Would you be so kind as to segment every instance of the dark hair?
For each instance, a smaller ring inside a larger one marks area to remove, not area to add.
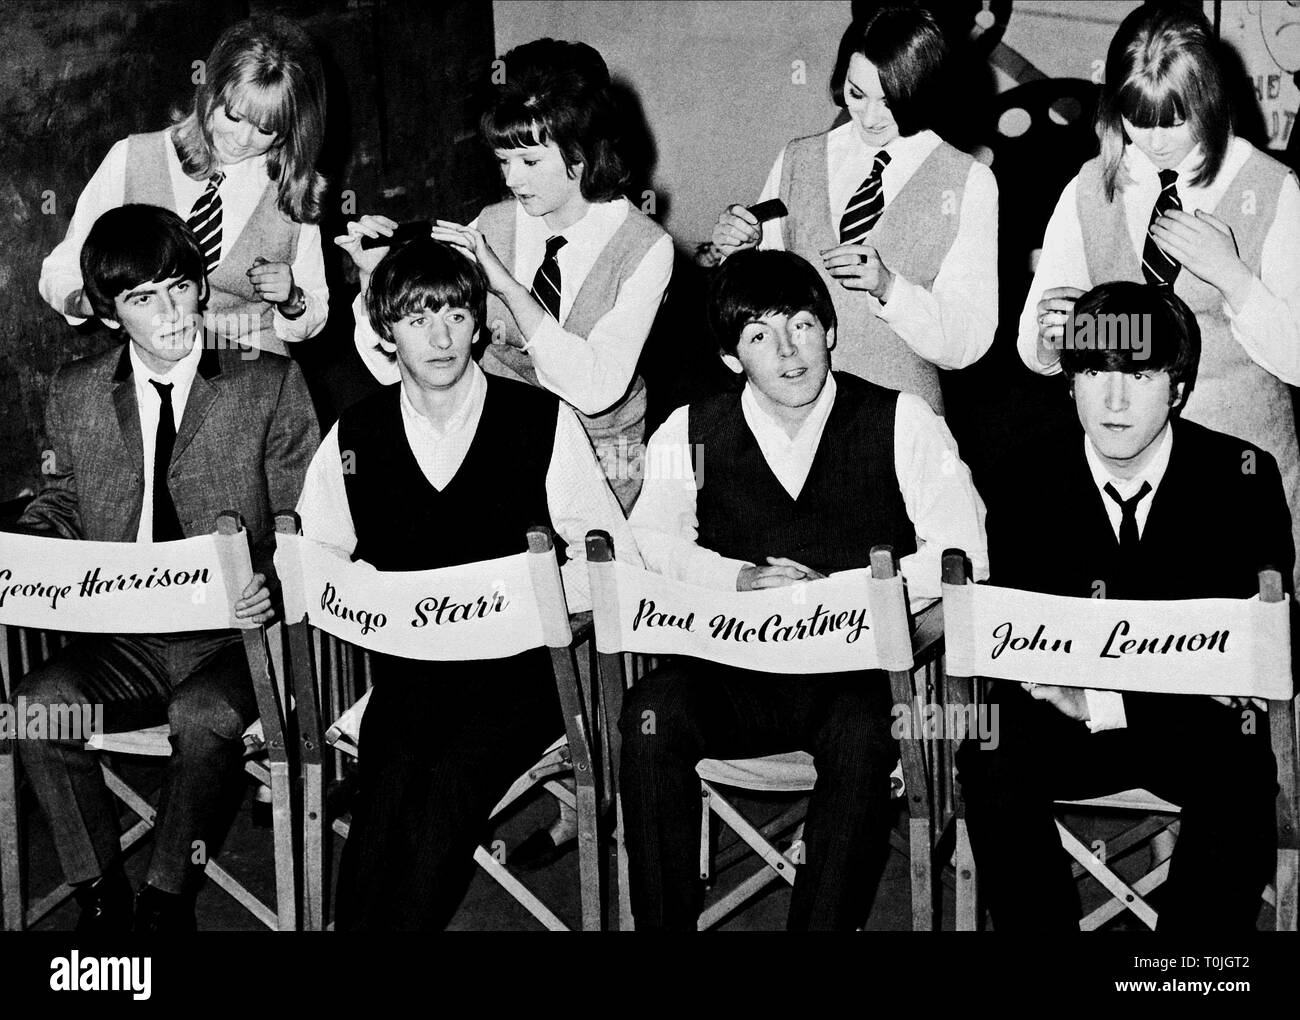
[[[196,240],[185,222],[171,210],[145,204],[129,204],[106,211],[98,218],[87,235],[80,252],[80,263],[84,292],[96,315],[102,318],[117,319],[115,297],[142,284],[177,278],[196,281],[206,299],[207,288],[204,258]]]
[[[619,196],[631,178],[618,151],[619,118],[607,66],[598,51],[586,44],[545,38],[522,45],[506,52],[493,72],[504,71],[504,82],[492,81],[485,86],[486,100],[480,123],[481,135],[492,149],[518,148],[555,142],[572,177],[574,167],[581,163],[580,193],[589,201],[607,201]]]
[[[830,84],[831,94],[837,105],[845,107],[844,90],[849,64],[853,55],[860,54],[878,70],[884,94],[902,136],[912,135],[928,127],[933,119],[933,108],[939,89],[941,69],[947,54],[947,43],[932,14],[921,8],[897,4],[881,6],[862,19],[851,24],[841,40]]]
[[[1103,185],[1107,200],[1113,200],[1127,139],[1121,117],[1142,128],[1167,127],[1186,120],[1204,156],[1190,183],[1199,185],[1212,181],[1221,169],[1232,134],[1232,113],[1228,93],[1215,52],[1217,45],[1210,27],[1201,14],[1184,6],[1160,7],[1149,4],[1130,13],[1121,24],[1109,46],[1096,117],[1096,130],[1101,143]]]
[[[1079,335],[1079,320],[1091,319],[1095,339],[1103,335],[1104,316],[1122,316],[1129,321],[1125,335],[1130,337],[1133,329],[1144,330],[1143,343],[1100,343],[1091,346],[1063,347],[1060,360],[1061,368],[1068,380],[1083,371],[1113,372],[1168,371],[1172,395],[1180,382],[1185,386],[1179,407],[1184,406],[1195,385],[1201,349],[1201,335],[1195,314],[1172,289],[1128,281],[1117,281],[1102,284],[1088,291],[1075,302],[1067,327],[1067,336]]]
[[[202,80],[196,85],[191,109],[177,113],[172,133],[186,174],[195,179],[207,179],[217,168],[210,123],[218,107],[236,104],[260,128],[277,134],[276,144],[269,151],[266,166],[269,178],[277,183],[277,208],[294,222],[318,222],[327,181],[315,168],[323,142],[326,118],[326,88],[320,59],[309,35],[293,21],[275,15],[246,19],[227,28],[219,37],[207,59]]]
[[[411,314],[424,310],[436,310],[445,306],[468,308],[480,333],[476,353],[485,345],[486,287],[481,271],[477,265],[450,245],[427,238],[420,238],[395,247],[380,261],[371,277],[366,303],[369,318],[374,331],[385,340],[393,342],[391,325]],[[385,351],[392,361],[396,355]]]
[[[831,296],[818,271],[800,255],[781,250],[751,250],[732,255],[715,271],[708,295],[707,315],[710,328],[723,353],[735,354],[745,324],[771,312],[790,316],[799,311],[811,311],[827,333],[834,328],[837,320]]]

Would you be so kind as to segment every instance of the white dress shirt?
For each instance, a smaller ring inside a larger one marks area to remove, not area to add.
[[[43,261],[38,287],[42,297],[74,326],[86,320],[65,313],[67,296],[83,287],[79,261],[82,245],[94,222],[106,211],[124,205],[129,139],[116,142],[81,193],[65,237]],[[302,290],[308,307],[298,319],[285,319],[276,307],[273,316],[274,333],[287,343],[302,340],[318,334],[328,316],[328,294],[318,225],[303,223],[300,229],[296,258],[292,265],[294,281]],[[222,205],[222,261],[238,239],[269,183],[265,154],[222,169],[226,175],[219,189]],[[164,147],[175,204],[174,210],[184,221],[208,184],[207,180],[193,180],[184,173],[173,143]]]
[[[586,337],[567,331],[548,314],[524,347],[531,357],[541,385],[586,414],[596,414],[609,408],[627,392],[643,347],[667,287],[673,264],[672,239],[666,234],[657,240],[622,286],[609,311],[598,320]],[[629,203],[623,198],[590,205],[582,219],[561,232],[567,242],[557,255],[561,276],[560,322],[565,319],[594,264],[628,215]],[[515,255],[511,273],[523,286],[529,286],[545,255],[545,241],[554,234],[540,217],[532,217],[516,202],[515,215]],[[363,361],[379,381],[388,384],[398,379],[396,366],[382,355],[366,312],[364,295],[359,294],[354,304],[355,342]],[[470,226],[477,229],[477,219]]]
[[[1279,191],[1275,216],[1262,245],[1260,274],[1253,281],[1241,310],[1235,313],[1225,300],[1222,308],[1230,323],[1233,336],[1254,362],[1289,385],[1300,385],[1300,189],[1293,174],[1287,175]],[[1048,223],[1038,265],[1020,318],[1017,343],[1020,356],[1029,368],[1044,375],[1060,372],[1058,361],[1044,367],[1038,360],[1037,305],[1045,289],[1066,286],[1087,290],[1097,283],[1089,277],[1077,207],[1077,176],[1065,188]],[[1160,191],[1159,170],[1134,144],[1125,148],[1119,189],[1132,248],[1139,256],[1144,247],[1153,206]],[[1197,146],[1178,167],[1177,189],[1185,212],[1213,211],[1254,150],[1247,141],[1233,138],[1218,176],[1203,187],[1189,183],[1202,159]]]
[[[945,369],[960,369],[977,361],[992,345],[998,314],[997,237],[998,195],[995,177],[985,164],[973,163],[963,193],[956,237],[938,272],[931,290],[896,273],[892,291],[884,306],[868,295],[872,308],[918,356]],[[849,122],[831,131],[827,140],[829,202],[835,231],[851,198],[871,172],[878,149],[868,147]],[[942,139],[926,129],[911,136],[901,136],[884,147],[892,157],[881,176],[886,209]],[[781,218],[764,222],[760,249],[784,249]],[[785,150],[778,154],[759,201],[779,197]]]
[[[590,591],[585,558],[585,535],[590,529],[603,529],[612,536],[617,558],[640,564],[633,535],[603,475],[583,429],[570,407],[559,405],[552,456],[546,475],[547,502],[553,528],[568,544],[568,559],[561,571],[571,613],[590,609]],[[458,471],[476,434],[489,384],[484,374],[477,364],[471,365],[472,384],[463,404],[441,427],[419,412],[409,398],[403,382],[399,400],[405,437],[422,472],[434,489],[442,490]],[[356,548],[357,539],[347,497],[335,424],[328,432],[309,465],[298,507],[303,534],[350,557]],[[457,526],[474,527],[473,522],[460,522]]]
[[[1121,498],[1127,500],[1137,495],[1144,483],[1150,484],[1150,490],[1137,505],[1135,514],[1139,537],[1143,534],[1156,492],[1168,467],[1173,445],[1173,430],[1167,423],[1148,462],[1138,474],[1129,479],[1119,479],[1111,473],[1088,437],[1084,437],[1084,454],[1091,475],[1096,485],[1117,541],[1120,537],[1122,509],[1105,491],[1106,484],[1113,485]],[[1127,727],[1122,693],[1118,691],[1085,689],[1084,693],[1090,716],[1087,724],[1091,732]]]
[[[144,488],[136,541],[149,543],[153,542],[153,485],[156,439],[161,410],[161,395],[149,380],[155,380],[161,384],[172,384],[171,401],[175,430],[179,434],[184,411],[203,350],[203,338],[200,334],[188,355],[173,364],[165,374],[159,374],[146,367],[139,355],[133,342],[128,343],[129,358],[132,369],[136,401],[140,422],[143,452],[143,476]]]
[[[971,559],[976,581],[989,577],[984,507],[948,427],[919,396],[899,393],[893,431],[895,473],[908,515],[915,529],[917,551],[902,558],[899,565],[913,599],[941,596],[941,558],[946,547],[963,548]],[[643,489],[629,519],[647,568],[693,585],[735,591],[739,571],[750,564],[698,546],[697,485],[689,449],[689,406],[677,409],[649,440]],[[741,400],[742,412],[766,462],[788,493],[796,498],[806,480],[837,393],[832,375],[796,436],[790,439],[780,422],[760,408],[747,385]],[[770,555],[783,556],[787,550],[772,549]],[[703,472],[708,472],[706,448]]]

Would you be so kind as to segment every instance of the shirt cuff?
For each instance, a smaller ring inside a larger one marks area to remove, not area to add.
[[[712,589],[736,591],[736,584],[739,573],[743,568],[754,565],[749,561],[729,558],[719,555],[715,561],[709,565],[706,571],[701,572],[702,586]]]
[[[1127,728],[1127,722],[1122,693],[1118,691],[1083,689],[1090,717],[1087,723],[1090,732],[1095,733],[1107,730]]]

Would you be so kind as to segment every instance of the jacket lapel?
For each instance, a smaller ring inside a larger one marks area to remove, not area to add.
[[[218,395],[221,375],[221,367],[216,346],[207,342],[206,336],[204,349],[189,393],[173,450],[172,460],[173,464],[181,457],[201,426]]]
[[[143,475],[143,443],[132,369],[128,353],[129,343],[122,347],[121,354],[112,377],[111,393],[119,424],[121,437],[132,465],[137,475]]]

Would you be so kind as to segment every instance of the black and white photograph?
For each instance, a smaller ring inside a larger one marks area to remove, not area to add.
[[[1300,536],[1300,130],[1300,2],[1255,0],[2,0],[0,25],[0,923],[24,990],[170,1002],[201,965],[185,952],[199,932],[382,932],[379,941],[298,934],[287,959],[381,963],[406,932],[868,932],[861,949],[916,982],[962,972],[1046,982],[1040,963],[1068,946],[1085,997],[1286,995],[1278,932],[1296,932],[1300,902],[1300,773],[1292,641]],[[883,932],[968,932],[925,945]]]

